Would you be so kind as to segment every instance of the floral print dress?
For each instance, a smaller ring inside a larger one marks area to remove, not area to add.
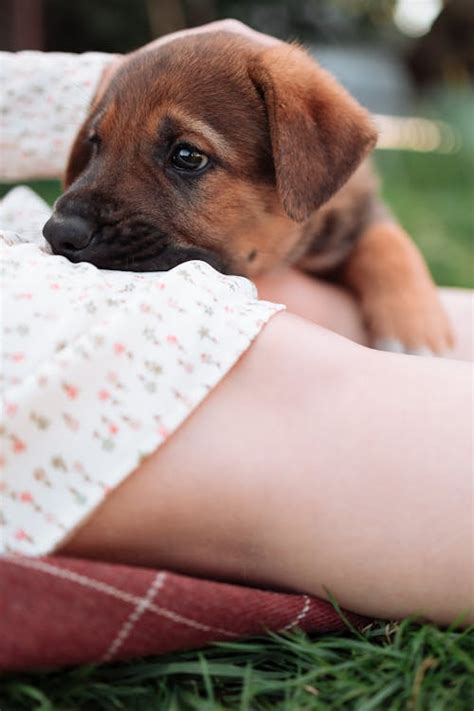
[[[188,262],[169,271],[143,274],[100,270],[87,263],[75,264],[50,253],[40,231],[51,210],[29,188],[17,187],[0,203],[1,285],[1,375],[2,405],[0,465],[0,552],[39,555],[51,552],[79,527],[110,492],[169,437],[234,365],[271,316],[284,307],[258,300],[254,285],[246,279],[221,275],[204,262]],[[1,101],[1,180],[60,175],[77,128],[81,123],[101,73],[111,55],[94,54],[74,55],[25,52],[14,55],[0,53]]]

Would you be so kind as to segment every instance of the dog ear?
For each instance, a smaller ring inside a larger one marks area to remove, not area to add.
[[[93,111],[99,104],[123,60],[120,56],[114,59],[104,68],[94,96],[91,102],[88,116],[77,134],[71,149],[63,181],[65,189],[69,187],[83,171],[87,166],[92,155],[92,146],[88,139],[90,128],[90,123]]]
[[[295,46],[279,45],[263,51],[250,63],[249,72],[251,79],[265,102],[268,118],[278,191],[287,214],[296,221],[303,221],[338,190],[352,174],[376,142],[376,132],[369,115],[337,82],[332,76],[318,66],[305,51]]]

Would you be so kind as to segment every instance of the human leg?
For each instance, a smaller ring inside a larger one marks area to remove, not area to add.
[[[362,348],[286,313],[273,318],[243,358],[174,436],[125,481],[63,549],[64,553],[174,568],[179,571],[303,591],[324,596],[329,589],[345,607],[365,614],[393,617],[419,612],[438,622],[449,622],[472,605],[472,506],[470,414],[470,370],[467,364],[384,353]]]

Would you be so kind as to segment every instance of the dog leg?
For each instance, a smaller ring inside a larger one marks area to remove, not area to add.
[[[441,354],[453,346],[454,339],[448,319],[441,304],[434,284],[422,257],[411,240],[401,227],[393,222],[384,221],[371,224],[363,233],[343,268],[342,279],[359,297],[365,319],[374,347],[383,350],[416,354]]]

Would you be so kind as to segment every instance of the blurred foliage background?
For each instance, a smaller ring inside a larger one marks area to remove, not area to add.
[[[448,131],[449,139],[427,144],[422,136],[407,142],[396,137],[390,148],[377,150],[375,159],[382,176],[383,191],[393,211],[421,247],[438,282],[447,285],[474,286],[473,248],[474,222],[474,0],[296,0],[123,0],[2,0],[0,21],[0,48],[9,50],[32,49],[79,52],[88,51],[127,52],[162,34],[225,17],[234,17],[261,31],[286,39],[300,41],[372,112],[388,116],[418,116],[444,122],[443,136]],[[59,183],[33,183],[36,190],[52,203],[60,189]],[[10,186],[2,185],[0,195]]]

